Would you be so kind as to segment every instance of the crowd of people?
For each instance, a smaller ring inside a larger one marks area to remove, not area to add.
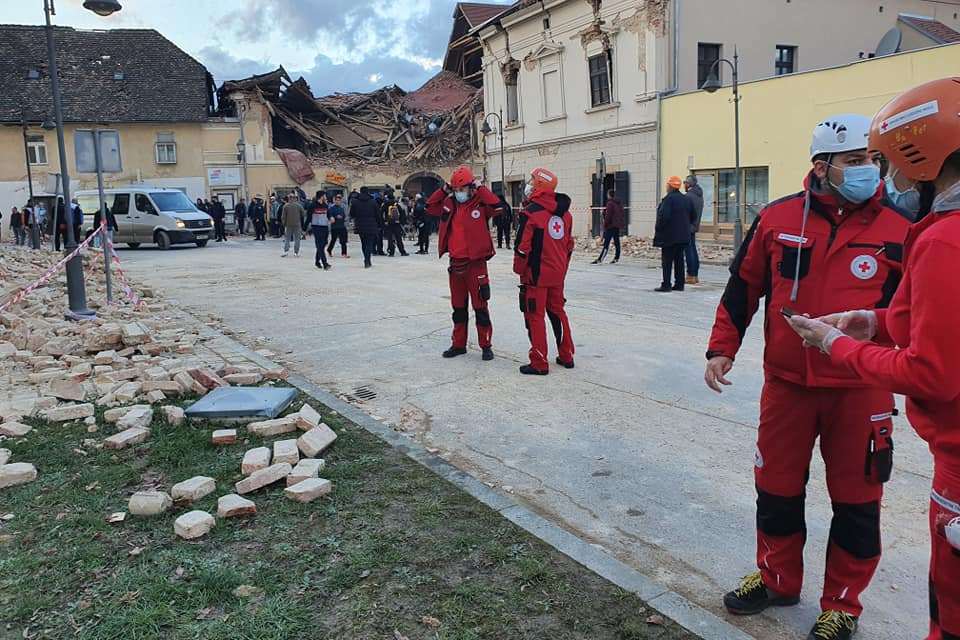
[[[23,207],[12,207],[9,216],[9,226],[14,242],[17,246],[25,246],[29,243],[38,249],[52,235],[55,249],[59,251],[66,242],[68,231],[67,225],[70,225],[74,240],[78,242],[83,240],[84,213],[75,197],[71,201],[68,214],[62,197],[58,197],[54,215],[49,215],[46,207],[42,201],[28,200]],[[3,215],[0,211],[0,230],[2,230]],[[2,231],[0,231],[0,239],[2,239]]]

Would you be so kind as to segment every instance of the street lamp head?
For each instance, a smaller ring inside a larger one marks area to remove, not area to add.
[[[56,125],[54,121],[53,121],[46,117],[41,124],[41,128],[47,131],[51,131],[56,129]]]
[[[238,152],[239,153],[243,153],[245,149],[245,142],[241,140],[236,143],[236,148]]]
[[[701,89],[709,93],[714,93],[722,88],[722,84],[718,76],[715,72],[711,72],[706,80],[701,87]]]
[[[484,135],[488,135],[493,132],[493,131],[488,122],[484,120],[482,127],[481,126],[481,131]]]
[[[105,17],[121,10],[121,4],[116,0],[85,0],[83,4],[84,8],[93,12],[100,16]]]

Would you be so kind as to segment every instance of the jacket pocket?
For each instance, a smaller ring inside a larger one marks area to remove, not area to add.
[[[815,242],[813,238],[803,238],[781,233],[775,239],[780,248],[780,259],[777,266],[780,277],[791,280],[798,276],[801,280],[809,273]],[[797,269],[799,259],[799,274]]]

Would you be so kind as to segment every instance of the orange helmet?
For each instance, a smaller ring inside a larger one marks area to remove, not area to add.
[[[873,121],[870,133],[870,149],[878,151],[908,179],[920,182],[928,182],[938,177],[947,158],[960,149],[960,77],[950,77],[926,83],[905,92],[891,101],[878,112]]]
[[[557,176],[552,172],[543,168],[536,168],[531,173],[532,178],[531,183],[534,191],[540,191],[555,192],[558,184]]]
[[[682,179],[678,176],[671,176],[667,181],[667,186],[671,187],[671,188],[679,190],[682,185]]]
[[[465,165],[457,168],[452,174],[450,184],[454,189],[459,189],[470,185],[475,179],[471,169]]]

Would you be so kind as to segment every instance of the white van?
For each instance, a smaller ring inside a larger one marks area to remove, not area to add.
[[[116,219],[118,230],[114,232],[114,243],[125,243],[133,249],[145,243],[154,243],[161,249],[167,249],[176,244],[195,244],[199,247],[205,247],[213,231],[212,219],[205,213],[199,210],[182,191],[176,189],[136,186],[104,190],[106,201]],[[84,213],[84,227],[92,233],[94,216],[99,208],[99,198],[97,190],[84,190],[75,194]]]

